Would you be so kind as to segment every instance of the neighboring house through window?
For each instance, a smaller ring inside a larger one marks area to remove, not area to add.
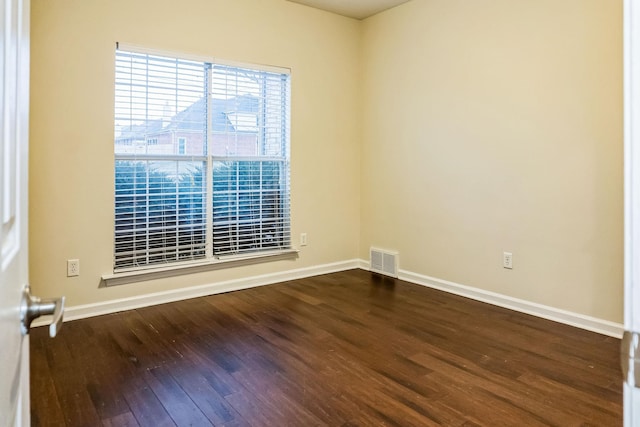
[[[213,257],[290,250],[289,153],[289,70],[219,64],[214,61],[204,61],[119,49],[116,53],[115,108],[115,237],[114,271],[118,272],[183,261],[207,260]]]

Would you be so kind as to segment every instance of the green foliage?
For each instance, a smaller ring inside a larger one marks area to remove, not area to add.
[[[115,179],[116,247],[115,254],[116,267],[124,267],[204,257],[205,233],[205,210],[203,196],[204,179],[202,168],[197,167],[173,176],[161,168],[150,166],[150,162],[117,161]],[[148,255],[136,256],[135,251],[148,250]]]
[[[201,258],[205,257],[206,209],[206,180],[204,167],[191,162],[116,161],[115,184],[116,241],[115,260],[116,267],[127,267]],[[213,184],[213,236],[214,254],[233,253],[286,246],[289,242],[288,227],[282,227],[283,218],[288,218],[288,211],[284,213],[281,185],[282,163],[274,161],[233,161],[214,163]]]

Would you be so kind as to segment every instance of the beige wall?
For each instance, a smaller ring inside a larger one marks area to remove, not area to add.
[[[35,293],[41,296],[66,295],[71,306],[317,265],[356,258],[359,241],[359,119],[358,75],[360,44],[360,22],[280,0],[185,0],[181,1],[137,0],[32,0],[31,143],[30,152],[30,279]],[[292,68],[292,207],[294,243],[299,232],[308,232],[309,245],[303,249],[298,260],[280,261],[109,288],[98,289],[100,275],[112,271],[113,229],[113,151],[114,51],[116,41],[154,48],[252,63],[275,65]],[[81,276],[66,278],[66,259],[80,258]]]
[[[359,23],[282,0],[186,0],[181,2],[148,0],[32,0],[32,31],[30,219],[31,281],[37,295],[66,295],[71,306],[358,258],[367,259],[369,245],[398,250],[402,269],[616,322],[622,321],[623,214],[622,209],[622,13],[619,0],[415,0]],[[111,271],[113,232],[113,59],[116,40],[154,48],[292,68],[292,208],[294,244],[300,231],[309,233],[309,243],[296,261],[281,261],[104,289],[98,289],[100,275]],[[66,278],[66,259],[81,259],[81,277]],[[501,265],[502,251],[514,252],[514,270],[504,270]]]
[[[363,133],[361,199],[362,221],[360,256],[367,259],[369,245],[399,250],[401,269],[615,322],[622,322],[623,279],[622,2],[609,0],[415,0],[365,21],[363,37]],[[513,252],[514,270],[502,269],[502,251]]]

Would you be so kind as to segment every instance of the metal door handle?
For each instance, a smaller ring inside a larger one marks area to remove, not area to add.
[[[55,337],[62,326],[63,319],[65,296],[54,299],[42,299],[31,295],[29,286],[27,286],[24,291],[22,311],[22,334],[28,334],[33,320],[46,315],[52,315],[53,317],[49,327],[49,334],[51,338]]]

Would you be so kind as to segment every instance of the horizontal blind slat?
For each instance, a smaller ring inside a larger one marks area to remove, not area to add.
[[[115,269],[204,258],[207,241],[206,232],[209,224],[214,255],[251,252],[277,248],[290,248],[289,139],[289,74],[232,65],[223,65],[159,55],[118,50],[116,54],[115,89],[115,147],[116,161],[115,222]],[[207,218],[207,191],[212,191],[212,218]],[[209,161],[212,165],[212,176],[206,177]]]

